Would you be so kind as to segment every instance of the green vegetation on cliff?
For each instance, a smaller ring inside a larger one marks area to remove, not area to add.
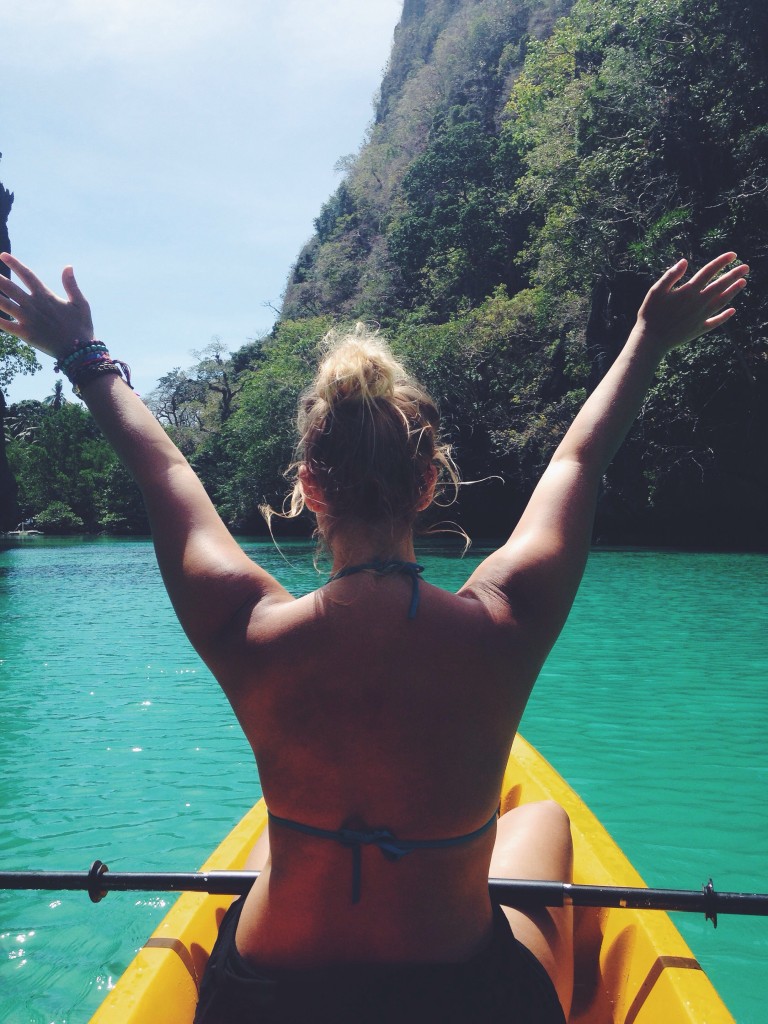
[[[752,283],[736,321],[725,331],[670,357],[633,433],[607,478],[598,521],[600,535],[616,540],[762,545],[768,507],[768,361],[765,252],[768,235],[768,61],[768,10],[727,0],[578,0],[572,5],[509,3],[422,4],[423,14],[441,12],[442,27],[425,58],[415,26],[403,26],[399,42],[412,41],[405,54],[396,50],[368,142],[317,221],[318,233],[301,254],[286,293],[283,317],[328,314],[379,321],[417,374],[425,376],[448,416],[463,472],[470,478],[499,472],[508,484],[491,503],[468,490],[462,504],[474,529],[503,530],[519,509],[574,410],[615,356],[648,284],[682,253],[697,262],[731,246],[753,265]],[[384,173],[375,163],[390,147]],[[492,503],[503,518],[486,519]]]

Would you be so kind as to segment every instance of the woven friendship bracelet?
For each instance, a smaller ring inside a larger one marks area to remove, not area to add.
[[[104,374],[116,374],[122,376],[129,387],[133,389],[129,367],[124,361],[108,359],[103,359],[96,362],[92,362],[82,367],[72,379],[74,393],[79,397],[81,396],[81,388]]]
[[[111,363],[112,360],[108,352],[91,355],[84,358],[64,369],[65,374],[73,384],[79,379],[82,373],[87,368],[102,363]]]

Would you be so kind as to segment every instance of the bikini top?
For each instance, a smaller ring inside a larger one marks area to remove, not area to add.
[[[419,576],[425,570],[421,564],[392,559],[387,560],[380,560],[348,566],[329,577],[328,584],[344,577],[367,571],[373,572],[383,575],[394,573],[403,573],[410,576],[412,583],[412,595],[408,613],[408,619],[414,619],[419,605]]]
[[[440,839],[415,839],[411,840],[398,838],[388,829],[380,828],[374,829],[364,828],[360,829],[344,828],[329,830],[312,826],[277,816],[268,810],[269,821],[311,837],[332,841],[350,848],[353,856],[352,869],[352,886],[351,903],[359,903],[361,892],[362,846],[375,845],[388,860],[397,861],[413,851],[429,849],[442,849],[466,844],[483,835],[494,825],[497,817],[496,811],[486,823],[472,832],[458,836]]]
[[[375,845],[387,859],[396,861],[416,850],[449,848],[470,842],[487,832],[496,823],[496,811],[482,827],[464,835],[441,839],[423,839],[411,840],[398,838],[386,828],[368,829],[343,828],[336,830],[323,829],[277,816],[268,810],[269,821],[311,837],[332,841],[350,848],[353,856],[352,870],[352,904],[359,903],[361,891],[362,846]],[[399,572],[409,575],[412,581],[412,594],[408,615],[408,619],[414,619],[419,605],[419,578],[425,567],[419,564],[391,559],[349,566],[332,575],[328,583],[347,576],[366,571],[384,574]]]

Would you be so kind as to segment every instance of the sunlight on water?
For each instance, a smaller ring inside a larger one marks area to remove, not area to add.
[[[121,870],[194,870],[260,793],[251,753],[227,703],[177,625],[147,541],[123,540],[38,540],[0,551],[0,864],[9,869],[87,869],[96,857]],[[523,733],[548,757],[590,805],[651,885],[697,888],[712,874],[719,889],[768,891],[768,829],[766,729],[768,725],[768,557],[756,555],[696,555],[634,551],[595,551],[571,618],[544,670],[523,723]],[[83,1024],[173,900],[165,894],[113,893],[97,907],[83,893],[18,893],[0,892],[0,1019],[6,1024]],[[767,993],[763,964],[768,948],[768,920],[722,917],[717,933],[702,920],[677,914],[676,922],[741,1024],[762,1024]],[[284,559],[268,542],[252,541],[245,549],[297,595],[319,585],[309,543],[288,542]],[[456,589],[486,551],[478,547],[463,561],[453,546],[432,544],[419,553],[431,582]]]

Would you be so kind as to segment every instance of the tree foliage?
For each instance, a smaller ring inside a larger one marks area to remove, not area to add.
[[[763,452],[768,436],[768,365],[764,255],[768,230],[768,140],[763,113],[768,107],[768,8],[725,0],[579,0],[574,4],[508,4],[505,19],[496,3],[462,3],[451,12],[437,4],[403,19],[372,136],[345,179],[344,196],[353,196],[358,230],[361,209],[380,209],[369,251],[376,251],[387,284],[378,297],[379,319],[443,404],[467,473],[500,472],[528,491],[580,399],[606,370],[627,334],[644,291],[659,272],[684,253],[696,264],[730,247],[752,263],[752,285],[729,329],[669,357],[636,429],[607,477],[599,525],[605,536],[728,544],[737,521],[740,542],[763,544],[761,523],[768,512],[768,477]],[[323,299],[322,271],[328,240],[320,231],[309,247],[316,313],[334,311]],[[360,287],[342,312],[366,317],[371,307]],[[337,219],[333,238],[336,260],[343,251],[345,220]],[[359,252],[354,280],[366,277]]]
[[[14,378],[18,375],[32,374],[41,368],[32,348],[12,335],[0,328],[0,391],[6,392]]]
[[[17,485],[8,458],[6,443],[6,423],[7,407],[6,390],[16,375],[34,373],[40,366],[32,349],[12,335],[0,329],[0,530],[11,529],[17,525],[20,510],[17,501]],[[0,183],[0,199],[4,196],[12,200],[13,196],[6,192]],[[0,216],[0,225],[5,232],[5,218]]]
[[[765,396],[768,389],[764,250],[768,223],[768,156],[762,112],[768,102],[768,69],[764,56],[768,32],[768,13],[762,8],[745,8],[728,0],[704,5],[685,0],[622,0],[618,3],[579,3],[547,40],[532,44],[525,67],[511,94],[504,131],[526,166],[513,191],[512,202],[533,214],[527,242],[519,257],[532,279],[551,291],[567,287],[591,299],[586,335],[594,379],[607,365],[627,331],[630,316],[649,281],[684,252],[696,264],[732,247],[753,263],[752,286],[736,321],[725,332],[671,356],[648,402],[642,421],[608,477],[614,511],[622,520],[637,519],[639,510],[662,531],[673,523],[672,535],[728,543],[727,525],[737,507],[746,517],[755,544],[768,493],[764,459],[758,453],[766,438]]]
[[[265,503],[278,510],[282,505],[286,489],[284,473],[292,459],[297,401],[301,392],[310,382],[317,363],[321,341],[331,325],[330,317],[297,321],[283,321],[273,335],[262,344],[259,363],[245,377],[238,407],[221,431],[210,435],[194,455],[193,462],[226,521],[236,528],[248,530],[265,528],[258,508]]]
[[[8,459],[18,485],[19,518],[46,532],[95,532],[106,530],[117,533],[148,533],[148,525],[138,490],[99,431],[89,413],[80,403],[68,402],[58,405],[27,400],[10,406],[8,420]]]
[[[413,161],[401,185],[402,211],[390,226],[387,237],[389,251],[403,283],[400,298],[401,306],[426,304],[440,316],[480,303],[500,283],[512,290],[522,286],[522,276],[516,271],[513,256],[523,237],[525,220],[506,207],[509,185],[515,180],[516,162],[502,146],[499,135],[485,127],[475,107],[454,107],[445,115],[437,116],[426,150]]]

